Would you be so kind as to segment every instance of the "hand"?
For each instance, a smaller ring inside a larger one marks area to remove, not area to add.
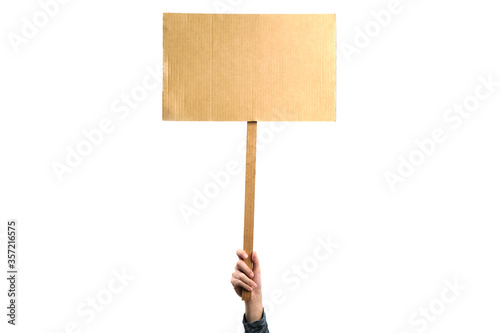
[[[231,283],[235,291],[240,298],[242,295],[242,290],[245,289],[252,292],[250,301],[245,301],[245,309],[246,320],[250,322],[262,319],[263,309],[262,305],[261,274],[259,259],[255,251],[252,254],[253,269],[252,271],[244,261],[248,256],[244,250],[238,249],[236,253],[239,259],[236,264],[235,269],[231,278]]]
[[[253,272],[243,260],[248,257],[247,253],[243,250],[239,249],[236,253],[239,259],[235,266],[235,270],[231,278],[231,283],[233,286],[235,291],[240,298],[242,295],[242,290],[245,289],[252,292],[252,297],[257,293],[261,293],[261,278],[259,261],[256,252],[253,252]]]

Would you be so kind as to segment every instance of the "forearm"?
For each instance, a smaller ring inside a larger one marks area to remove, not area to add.
[[[262,317],[263,313],[262,296],[260,292],[253,291],[252,296],[250,301],[245,301],[245,314],[247,322],[252,322],[260,320]]]

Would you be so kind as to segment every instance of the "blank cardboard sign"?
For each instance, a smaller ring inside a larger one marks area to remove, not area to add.
[[[335,14],[198,14],[164,13],[163,20],[164,83],[163,92],[163,120],[192,121],[335,121],[336,91],[336,63]]]

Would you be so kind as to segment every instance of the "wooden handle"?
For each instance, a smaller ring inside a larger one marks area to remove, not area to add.
[[[247,121],[247,128],[246,174],[245,189],[244,237],[243,249],[248,254],[248,258],[244,260],[247,265],[253,270],[253,264],[251,259],[253,250],[254,217],[255,180],[256,160],[256,153],[257,121]],[[242,300],[247,301],[251,299],[251,292],[243,289],[242,296]]]

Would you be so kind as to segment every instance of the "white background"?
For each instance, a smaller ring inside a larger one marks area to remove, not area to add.
[[[500,286],[498,227],[500,221],[499,200],[500,87],[496,87],[456,129],[443,118],[449,108],[473,97],[482,77],[500,81],[499,11],[491,0],[458,1],[400,0],[399,10],[379,32],[372,11],[387,10],[391,1],[269,1],[243,0],[231,3],[233,13],[337,13],[337,123],[259,123],[260,145],[257,158],[255,245],[262,262],[264,295],[271,332],[498,332]],[[245,157],[240,153],[246,134],[246,123],[161,122],[161,85],[157,85],[128,115],[113,112],[112,104],[141,85],[148,72],[162,63],[162,12],[217,12],[213,1],[67,1],[39,32],[15,49],[8,36],[21,35],[25,17],[30,21],[42,9],[36,0],[3,1],[0,7],[1,36],[0,89],[0,216],[1,268],[5,271],[5,233],[8,218],[19,220],[18,332],[238,332],[244,309],[229,281],[243,237],[244,168],[197,214],[186,220],[180,213],[181,204],[193,206],[194,193],[212,182],[209,173],[224,170],[230,160],[244,166]],[[59,180],[52,164],[65,162],[68,146],[74,149],[86,138],[81,131],[97,129],[102,119],[110,119],[114,127],[91,152]],[[399,157],[418,156],[416,140],[427,140],[438,127],[447,135],[414,171],[391,189],[384,174],[398,172]],[[79,315],[77,311],[96,295],[108,303],[93,317]],[[314,256],[319,239],[336,241],[341,245],[319,263]],[[115,274],[123,270],[134,278],[118,293],[106,291]],[[4,277],[0,284],[1,332],[12,331],[6,323],[7,286]],[[454,296],[447,289],[447,280],[467,287],[448,303],[441,301],[441,295]],[[438,314],[423,322],[417,311],[431,306]],[[294,265],[309,271],[308,276],[290,281]],[[372,28],[367,46],[360,44],[359,29]],[[357,43],[357,53],[347,56],[342,50]],[[419,317],[421,324],[409,323]]]

